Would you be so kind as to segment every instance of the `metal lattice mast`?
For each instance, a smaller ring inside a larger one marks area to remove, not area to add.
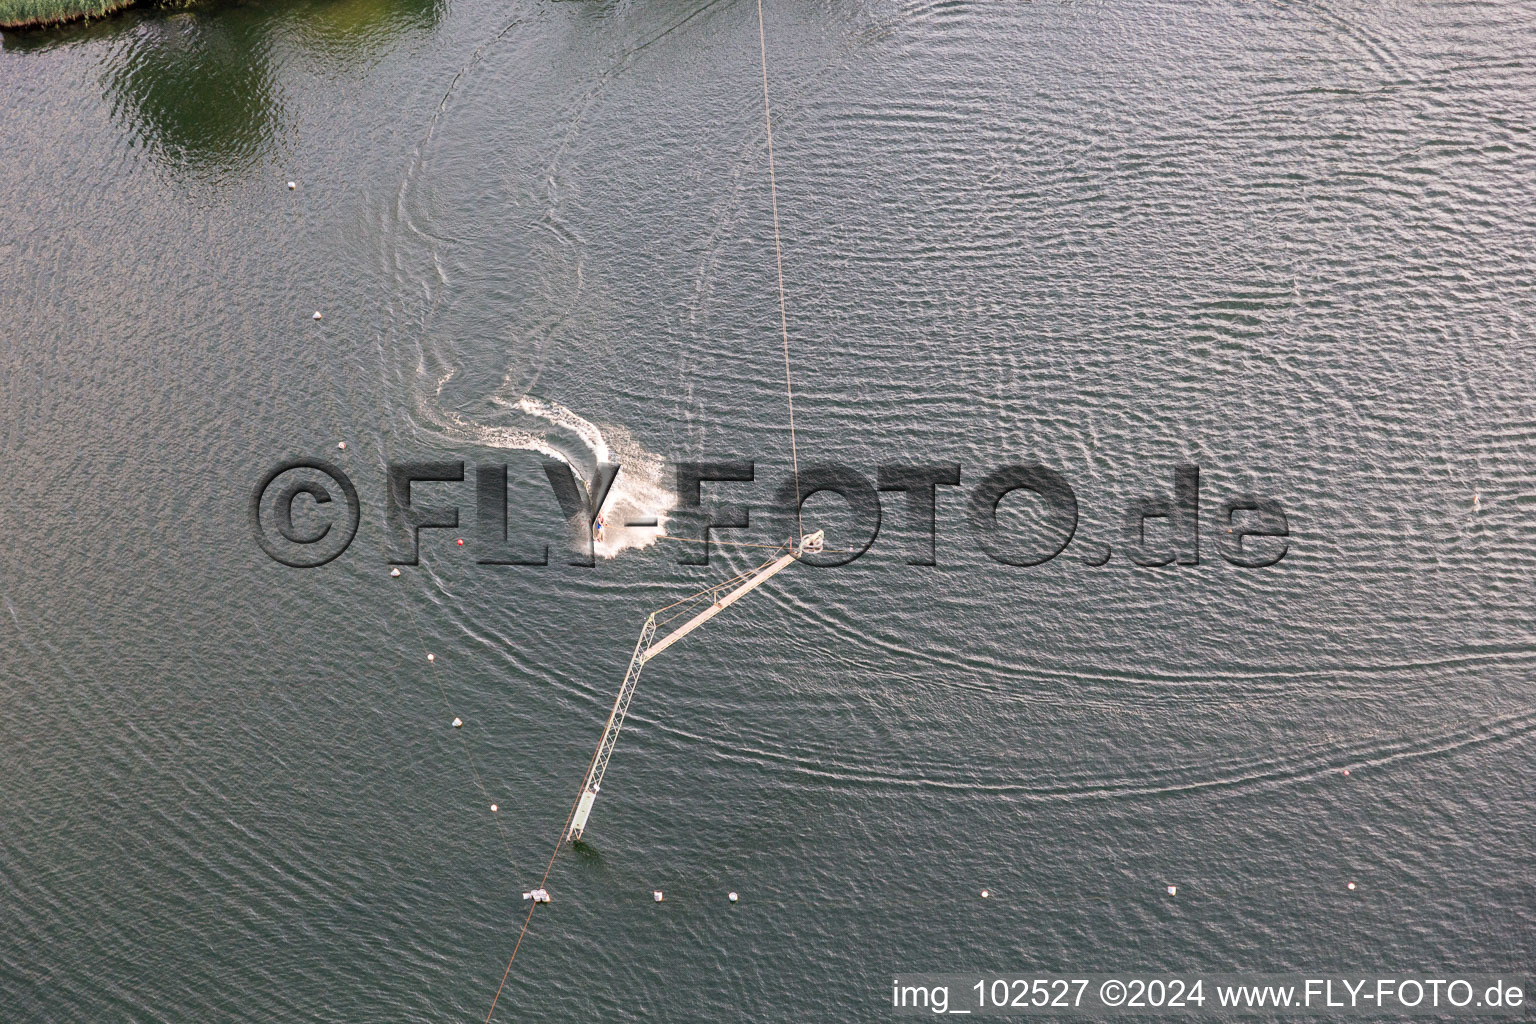
[[[602,783],[643,667],[649,660],[728,607],[799,558],[802,553],[812,553],[822,550],[822,530],[802,537],[798,550],[793,549],[761,567],[728,593],[713,592],[715,599],[704,609],[659,641],[654,638],[658,627],[655,613],[649,615],[643,627],[593,760],[587,774],[565,838],[572,841],[581,837]]]
[[[654,613],[646,619],[590,768],[584,781],[581,796],[566,837],[571,840],[580,838],[601,784],[624,721],[657,627]]]
[[[656,622],[653,615],[648,617],[643,627],[612,711],[587,782],[587,787],[595,792],[600,788],[609,761],[624,721],[646,659],[646,653],[655,634]]]

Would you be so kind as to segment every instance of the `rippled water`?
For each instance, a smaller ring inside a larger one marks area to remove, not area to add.
[[[767,4],[767,30],[800,454],[818,462],[960,461],[967,487],[1004,462],[1043,461],[1072,482],[1082,516],[1072,547],[1045,567],[1004,567],[977,549],[960,489],[941,489],[937,568],[904,564],[912,526],[892,493],[878,543],[851,568],[791,570],[647,670],[584,848],[560,856],[496,1019],[881,1020],[890,976],[908,971],[1526,969],[1536,951],[1533,923],[1533,357],[1536,29],[1523,4]],[[308,0],[152,13],[3,39],[0,142],[0,454],[9,484],[0,507],[0,1017],[9,1020],[483,1020],[537,879],[647,611],[754,562],[752,548],[719,553],[710,569],[677,565],[677,545],[625,537],[593,567],[507,568],[483,567],[444,530],[425,533],[422,564],[390,579],[383,505],[388,460],[507,461],[514,507],[543,522],[558,515],[539,460],[623,461],[622,496],[637,510],[669,505],[669,460],[751,456],[752,539],[772,540],[768,498],[789,468],[754,5]],[[260,554],[245,512],[254,483],[283,457],[319,455],[341,464],[363,495],[358,541],[324,569],[288,570]],[[1122,511],[1140,495],[1169,492],[1177,463],[1201,466],[1201,565],[1139,569],[1125,559]],[[1217,504],[1247,491],[1281,500],[1292,532],[1279,566],[1237,570],[1215,554]],[[824,495],[806,513],[847,541],[847,517]],[[458,499],[471,538],[472,482],[428,492]]]

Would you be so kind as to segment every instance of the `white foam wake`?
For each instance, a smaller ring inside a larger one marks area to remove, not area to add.
[[[664,460],[640,447],[623,427],[611,426],[603,429],[561,404],[524,394],[512,403],[496,395],[490,402],[505,413],[509,423],[480,423],[430,400],[422,403],[421,414],[453,439],[497,449],[532,451],[568,464],[583,483],[590,483],[597,462],[616,462],[622,467],[606,498],[602,511],[605,524],[602,540],[593,545],[596,556],[610,559],[625,550],[649,547],[665,534],[667,516],[676,501],[667,483]],[[655,519],[655,527],[625,526],[630,521]],[[439,397],[447,377],[437,383]]]
[[[530,416],[548,421],[580,439],[590,459],[588,466],[575,466],[577,474],[585,480],[590,478],[590,468],[599,462],[617,462],[621,467],[602,509],[605,525],[602,540],[595,544],[597,557],[610,558],[626,549],[648,547],[665,534],[667,514],[675,505],[675,496],[665,483],[665,466],[661,458],[643,450],[622,427],[609,427],[607,436],[594,424],[558,403],[525,395],[517,402],[517,408]],[[623,525],[629,522],[654,518],[655,527]]]

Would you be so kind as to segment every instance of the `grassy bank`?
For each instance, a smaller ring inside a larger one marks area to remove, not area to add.
[[[0,28],[9,29],[31,26],[52,24],[100,16],[131,6],[139,0],[0,0]]]

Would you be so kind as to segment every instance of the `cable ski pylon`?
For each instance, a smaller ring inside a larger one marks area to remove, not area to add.
[[[564,838],[572,842],[580,839],[584,832],[644,666],[653,658],[800,558],[802,554],[821,552],[824,541],[823,530],[801,537],[798,546],[791,544],[788,552],[748,572],[647,616],[578,799],[576,810]],[[659,626],[680,616],[706,594],[710,599],[708,606],[658,641],[655,637]],[[657,615],[682,607],[682,611],[658,622]]]
[[[529,907],[485,1019],[490,1024],[537,906],[552,902],[545,885],[561,849],[584,834],[643,669],[649,661],[805,555],[824,551],[824,531],[803,532],[789,332],[774,162],[767,51],[762,0],[757,0],[763,105],[773,237],[788,422],[789,447],[795,487],[795,534],[767,562],[654,612],[646,618],[600,740],[575,801],[571,805],[538,885],[523,894]],[[662,627],[688,614],[689,619],[657,640],[657,633]]]
[[[656,617],[654,613],[646,619],[590,768],[584,781],[578,800],[577,808],[564,838],[572,842],[581,838],[601,785],[657,628]]]
[[[806,554],[824,551],[824,532],[819,530],[783,545],[775,557],[765,563],[647,615],[614,704],[576,800],[572,805],[537,887],[523,894],[531,902],[485,1020],[490,1023],[537,906],[552,900],[544,886],[565,841],[576,842],[584,832],[643,669],[650,660]],[[697,608],[707,598],[707,605],[659,641],[655,639],[658,629]]]

